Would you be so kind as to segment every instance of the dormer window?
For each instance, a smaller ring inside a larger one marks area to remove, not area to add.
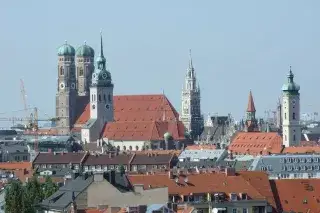
[[[231,193],[230,196],[231,201],[237,201],[237,194],[235,193]]]
[[[242,193],[240,194],[241,200],[247,200],[248,197],[246,193]]]

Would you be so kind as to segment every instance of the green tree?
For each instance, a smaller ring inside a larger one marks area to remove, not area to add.
[[[52,195],[53,194],[58,190],[58,188],[57,184],[55,184],[49,176],[47,176],[44,184],[43,185],[43,198],[45,199]]]
[[[34,177],[26,184],[25,189],[25,195],[24,195],[26,210],[28,212],[35,212],[34,207],[36,204],[40,203],[43,199],[43,191],[41,185],[36,177]]]
[[[19,180],[15,180],[10,183],[10,184],[6,186],[5,197],[5,212],[8,213],[19,213],[26,212],[24,198],[24,188]]]
[[[125,169],[123,165],[121,164],[119,167],[120,174],[123,175],[125,174]]]

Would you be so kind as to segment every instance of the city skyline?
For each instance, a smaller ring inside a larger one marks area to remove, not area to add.
[[[50,116],[54,116],[56,86],[57,49],[66,40],[77,49],[85,41],[95,49],[97,57],[99,42],[99,30],[103,29],[105,40],[105,56],[115,85],[114,94],[161,94],[163,90],[176,109],[180,112],[181,104],[181,90],[188,67],[188,50],[192,48],[193,62],[202,93],[201,107],[203,113],[218,113],[223,116],[230,112],[237,120],[245,116],[248,92],[252,90],[257,110],[257,115],[261,117],[266,109],[276,109],[277,100],[281,93],[281,88],[291,65],[297,83],[301,84],[301,112],[316,112],[320,105],[313,93],[314,86],[320,74],[314,71],[320,65],[316,55],[320,48],[319,37],[320,32],[315,26],[317,18],[316,10],[318,2],[303,4],[296,1],[285,1],[278,3],[276,8],[268,4],[242,2],[237,9],[227,8],[227,4],[206,1],[206,4],[197,4],[186,1],[155,3],[151,4],[144,1],[137,1],[128,8],[116,3],[100,3],[102,7],[96,7],[96,3],[87,7],[94,13],[84,21],[85,28],[73,16],[84,7],[66,2],[64,8],[70,8],[70,14],[73,18],[66,21],[58,11],[59,1],[54,4],[34,1],[30,4],[24,3],[17,4],[10,2],[4,4],[0,17],[4,24],[4,29],[8,33],[0,35],[2,42],[1,58],[5,61],[1,70],[3,77],[0,81],[3,88],[0,92],[1,97],[5,97],[7,101],[0,107],[0,112],[8,112],[23,109],[20,93],[19,81],[21,77],[25,82],[28,105],[35,106]],[[29,15],[22,20],[15,17],[17,13],[26,15],[27,10]],[[225,14],[217,8],[226,8],[229,12]],[[115,12],[121,8],[125,17]],[[272,16],[267,12],[272,10]]]

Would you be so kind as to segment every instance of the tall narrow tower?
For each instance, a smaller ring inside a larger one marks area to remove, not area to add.
[[[246,131],[250,132],[257,131],[258,129],[257,121],[255,116],[256,112],[255,106],[251,90],[250,89],[248,103],[246,114]]]
[[[75,57],[75,49],[70,45],[66,42],[65,44],[58,48],[58,81],[56,99],[56,115],[59,119],[57,122],[57,126],[58,134],[69,134],[70,130],[73,126],[76,118],[76,114],[75,109],[77,95],[76,88],[75,65],[74,59]]]
[[[301,137],[300,114],[300,96],[299,89],[300,91],[300,86],[294,82],[294,76],[290,66],[290,71],[289,71],[287,83],[284,84],[282,88],[283,95],[282,106],[282,121],[283,145],[286,147],[292,146],[296,146],[300,145]]]
[[[93,49],[85,43],[77,49],[76,54],[76,69],[77,87],[78,95],[81,96],[89,96],[90,91],[89,90],[91,82],[92,74],[94,70],[94,55],[95,53]]]
[[[196,74],[193,65],[191,54],[191,49],[189,52],[190,59],[189,60],[189,65],[185,79],[185,83],[182,92],[182,106],[180,120],[184,123],[187,132],[189,132],[192,137],[196,138],[202,133],[204,124],[203,117],[201,114],[201,110],[200,103],[201,99],[200,94],[200,88],[197,84]]]
[[[106,67],[106,59],[103,53],[103,48],[102,33],[101,36],[100,53],[96,60],[97,66],[95,70],[92,75],[92,82],[90,88],[90,118],[86,125],[81,131],[82,137],[82,141],[92,142],[98,139],[103,128],[106,122],[112,122],[114,119],[113,94],[113,90],[114,86],[112,81],[111,74]]]

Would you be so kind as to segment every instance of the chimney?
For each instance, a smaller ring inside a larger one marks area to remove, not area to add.
[[[225,172],[226,176],[235,176],[236,175],[235,168],[233,168],[227,167],[226,169],[225,167]]]

